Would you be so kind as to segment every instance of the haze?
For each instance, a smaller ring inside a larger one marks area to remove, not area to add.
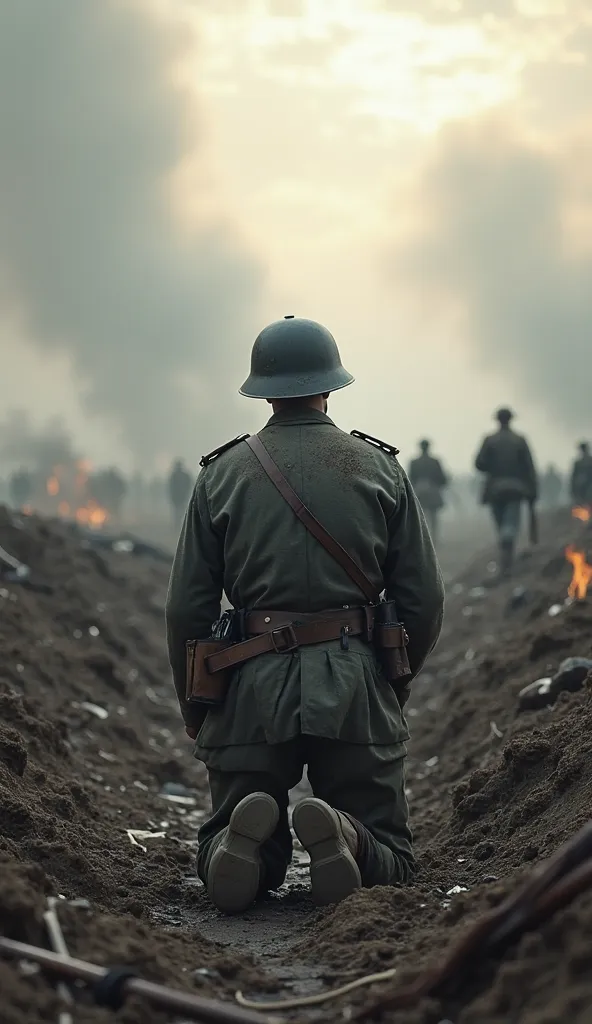
[[[40,427],[59,414],[84,454],[99,464],[117,462],[125,469],[162,469],[178,454],[195,467],[201,453],[265,421],[269,407],[238,397],[256,330],[287,312],[319,319],[333,331],[356,384],[332,399],[330,412],[344,428],[357,427],[397,445],[406,463],[421,436],[428,436],[452,471],[466,471],[497,404],[512,404],[541,464],[569,462],[575,442],[591,432],[592,222],[592,12],[578,0],[416,0],[103,0],[99,3],[0,0],[0,420],[21,409]]]

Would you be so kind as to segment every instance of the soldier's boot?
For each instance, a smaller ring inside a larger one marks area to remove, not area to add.
[[[306,797],[295,806],[293,814],[293,827],[301,844],[311,857],[310,870],[312,896],[317,904],[324,905],[339,902],[361,887],[362,883],[360,871],[356,859],[358,848],[358,833],[349,818],[318,798]]]
[[[261,863],[259,851],[262,844],[271,837],[277,826],[279,818],[279,808],[273,797],[263,792],[257,792],[244,797],[233,810],[229,823],[211,858],[207,874],[207,890],[211,900],[220,911],[230,914],[238,913],[246,909],[254,902],[261,885]]]

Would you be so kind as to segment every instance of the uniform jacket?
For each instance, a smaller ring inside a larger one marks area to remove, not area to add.
[[[526,439],[509,428],[503,428],[485,438],[475,461],[475,468],[486,476],[482,496],[483,503],[489,504],[501,501],[521,500],[534,501],[537,497],[538,492],[537,475],[532,456]]]
[[[584,454],[574,461],[570,483],[570,491],[572,499],[576,504],[585,505],[592,504],[592,454]]]
[[[205,466],[197,480],[181,532],[171,576],[166,610],[169,653],[177,692],[186,724],[195,723],[195,710],[184,702],[186,640],[207,638],[220,612],[223,591],[234,609],[267,609],[311,612],[365,604],[365,598],[343,570],[294,516],[246,444],[239,443]],[[340,430],[325,413],[307,408],[273,415],[259,436],[303,501],[388,597],[395,600],[410,637],[408,652],[413,672],[417,673],[439,635],[443,609],[443,585],[434,550],[419,504],[396,458]],[[354,636],[345,652],[338,641],[301,648],[293,653],[266,653],[236,668],[224,708],[209,711],[198,735],[196,753],[211,767],[222,764],[232,766],[232,747],[286,741],[301,733],[359,743],[390,744],[405,741],[408,732],[394,692],[382,675],[372,648]]]
[[[438,459],[426,453],[412,460],[409,469],[409,479],[423,507],[432,510],[441,508],[444,503],[441,490],[447,486],[448,480]]]

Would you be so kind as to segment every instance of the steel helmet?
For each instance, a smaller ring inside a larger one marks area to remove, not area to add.
[[[336,342],[330,332],[320,324],[308,319],[287,316],[263,329],[256,339],[252,350],[250,375],[240,389],[240,393],[247,397],[266,399],[285,399],[305,397],[336,391],[352,383],[354,378],[342,365]]]

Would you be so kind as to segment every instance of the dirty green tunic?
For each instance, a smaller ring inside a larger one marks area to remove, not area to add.
[[[499,430],[485,438],[475,460],[475,468],[485,475],[482,497],[483,504],[492,504],[500,500],[536,500],[538,493],[537,475],[532,455],[526,439],[513,431],[510,427],[501,427]]]
[[[344,571],[306,530],[275,489],[247,445],[239,443],[206,466],[199,475],[183,525],[171,575],[166,611],[169,654],[185,724],[201,724],[202,711],[185,703],[185,642],[190,639],[206,639],[220,613],[222,592],[234,608],[259,608],[308,612],[365,603],[365,598]],[[417,673],[440,633],[443,605],[443,585],[434,550],[421,509],[401,466],[394,457],[340,430],[326,414],[308,408],[273,415],[261,433],[262,440],[303,501],[360,565],[378,589],[385,588],[388,599],[394,599],[411,638],[408,651],[413,672]],[[338,641],[306,647],[292,653],[261,655],[235,669],[224,708],[209,711],[199,733],[196,752],[209,766],[232,770],[233,752],[252,744],[255,758],[257,746],[286,742],[301,734],[361,744],[398,744],[407,739],[407,728],[394,692],[382,675],[371,646],[351,637],[349,651],[343,651]]]

